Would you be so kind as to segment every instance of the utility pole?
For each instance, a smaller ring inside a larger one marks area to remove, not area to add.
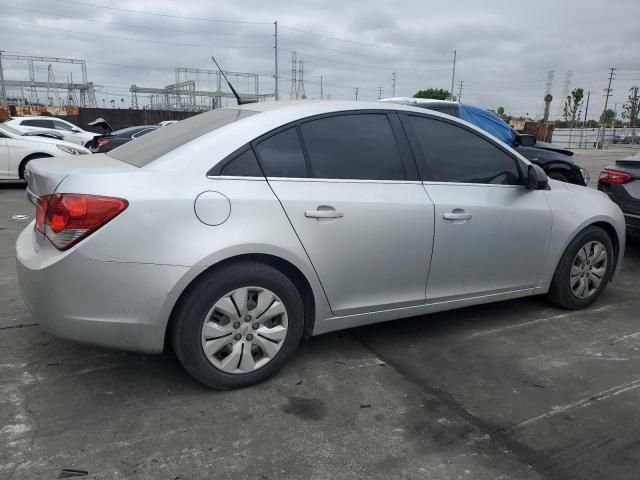
[[[611,87],[612,81],[614,77],[614,73],[616,69],[615,67],[610,67],[610,72],[609,77],[608,86],[605,90],[605,103],[603,111],[602,119],[604,120],[606,118],[605,116],[608,105],[608,100],[611,95],[612,91]],[[606,127],[602,121],[603,125],[601,126],[602,130],[601,142],[600,140],[599,145],[599,149],[603,149],[602,148],[604,142],[605,132]]]
[[[383,87],[378,87],[379,92],[378,99],[380,100],[382,96],[383,91]]]
[[[279,100],[278,79],[278,25],[276,20],[274,26],[275,31],[274,35],[275,43],[274,41],[275,63],[275,76],[274,74],[275,82],[275,100],[277,101]]]
[[[453,99],[454,83],[455,79],[456,59],[457,54],[456,50],[454,50],[453,61],[452,73],[451,86],[451,91],[452,101]]]
[[[463,87],[463,80],[459,81],[459,89],[457,101],[459,103],[461,102]]]
[[[587,97],[585,106],[585,110],[581,132],[579,144],[579,149],[582,143],[584,130],[586,126],[587,117],[589,105],[590,97],[590,89],[587,94]]]
[[[320,79],[320,96],[321,100],[324,99],[323,88],[323,77],[321,74]]]
[[[359,100],[358,99],[359,87],[355,87],[354,92],[355,97],[355,101]]]
[[[0,50],[0,105],[6,105],[7,103],[6,92],[4,76],[2,62],[2,55],[3,51],[1,50]]]
[[[395,97],[396,95],[396,72],[393,72],[392,75],[392,97]]]

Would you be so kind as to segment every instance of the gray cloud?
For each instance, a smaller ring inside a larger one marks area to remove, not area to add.
[[[293,49],[305,60],[306,91],[309,97],[319,96],[319,75],[324,76],[325,92],[336,98],[352,98],[354,88],[359,86],[361,99],[375,99],[381,86],[388,97],[391,93],[391,72],[397,72],[397,95],[412,95],[417,89],[431,87],[450,88],[452,51],[457,49],[459,62],[455,79],[464,81],[463,101],[487,107],[503,106],[510,113],[536,115],[541,111],[547,70],[555,70],[554,111],[559,110],[565,73],[572,70],[571,88],[578,86],[593,91],[590,110],[596,118],[601,111],[609,66],[640,68],[639,1],[627,0],[613,2],[540,0],[535,4],[495,1],[462,0],[436,3],[413,0],[350,2],[334,0],[264,1],[185,0],[179,3],[168,0],[145,0],[118,2],[115,8],[164,13],[171,16],[146,15],[58,0],[31,0],[16,3],[0,0],[0,48],[6,51],[87,59],[89,79],[102,87],[98,98],[129,98],[128,87],[132,84],[157,87],[175,82],[174,66],[211,68],[210,55],[215,55],[226,69],[260,73],[261,91],[273,91],[273,20],[280,22],[280,90],[285,98],[289,94],[290,56]],[[640,83],[640,70],[619,70],[615,81],[612,105],[625,101],[629,86]],[[26,71],[8,63],[6,77],[25,78]],[[57,81],[64,81],[70,74],[79,75],[79,71],[56,66]],[[265,23],[259,24],[205,21],[206,18]],[[102,0],[77,0],[81,3],[110,4]],[[46,64],[35,73],[46,76]],[[205,89],[209,78],[199,79]],[[170,15],[200,19],[180,19]]]

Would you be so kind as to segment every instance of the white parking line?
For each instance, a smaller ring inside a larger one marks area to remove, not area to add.
[[[516,428],[524,427],[543,419],[550,418],[559,414],[576,408],[580,408],[588,406],[595,402],[616,396],[623,393],[640,387],[640,379],[637,379],[630,382],[622,384],[589,396],[570,404],[554,407],[548,412],[525,420],[517,425]]]

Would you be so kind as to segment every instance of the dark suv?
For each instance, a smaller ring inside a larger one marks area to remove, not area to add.
[[[579,185],[586,186],[589,180],[589,174],[572,160],[573,152],[546,142],[537,141],[534,136],[518,133],[504,121],[489,111],[475,106],[449,101],[402,97],[381,100],[387,102],[408,105],[429,109],[460,118],[486,131],[505,143],[514,148],[523,156],[543,169],[550,178]]]

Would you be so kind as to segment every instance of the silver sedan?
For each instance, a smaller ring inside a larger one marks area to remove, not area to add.
[[[585,308],[595,301],[620,267],[625,246],[625,226],[622,211],[601,192],[552,180],[515,151],[465,121],[410,106],[360,102],[274,102],[214,110],[155,131],[110,152],[80,159],[71,157],[30,161],[27,171],[28,195],[36,206],[36,219],[20,236],[16,245],[20,286],[36,320],[51,334],[96,345],[156,353],[171,344],[187,371],[204,384],[217,388],[241,387],[265,380],[291,359],[302,338],[344,328],[543,293],[553,304],[570,309]]]

